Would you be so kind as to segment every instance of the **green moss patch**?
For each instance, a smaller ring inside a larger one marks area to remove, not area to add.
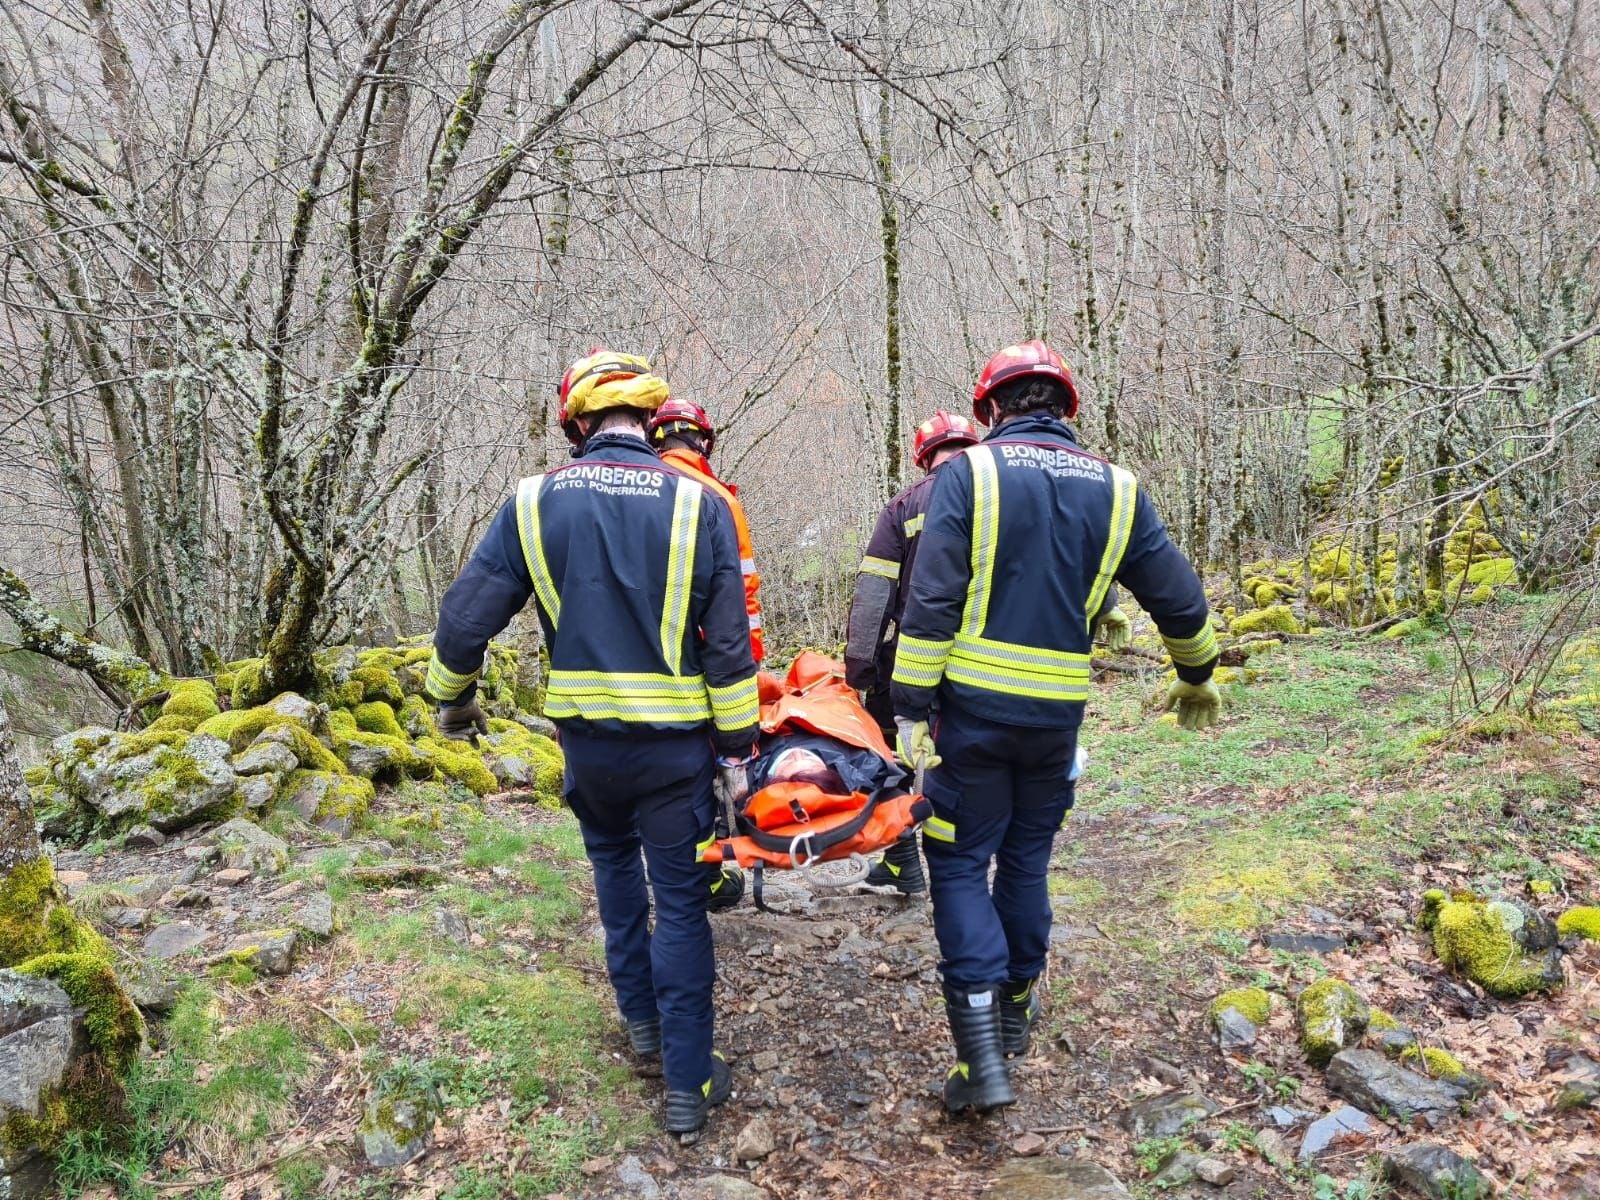
[[[1235,1009],[1247,1019],[1257,1026],[1265,1026],[1270,1017],[1271,998],[1269,993],[1258,986],[1228,990],[1213,1000],[1208,1011],[1213,1020],[1229,1008]]]
[[[1326,978],[1310,985],[1301,992],[1296,1002],[1296,1013],[1301,1028],[1300,1045],[1307,1060],[1315,1066],[1324,1067],[1339,1051],[1357,1043],[1368,1027],[1370,1012],[1366,1003],[1350,985],[1339,979]]]
[[[1600,907],[1590,906],[1577,906],[1563,913],[1557,921],[1558,932],[1563,936],[1575,936],[1594,941],[1600,941]]]
[[[1557,986],[1562,978],[1554,947],[1528,950],[1517,937],[1529,918],[1517,906],[1503,903],[1490,903],[1475,899],[1455,899],[1440,904],[1432,926],[1435,949],[1445,966],[1458,970],[1496,997],[1511,999]]]

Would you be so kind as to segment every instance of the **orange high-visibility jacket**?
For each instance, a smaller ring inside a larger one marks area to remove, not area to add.
[[[748,523],[734,486],[723,482],[713,474],[707,457],[683,447],[674,447],[661,452],[662,460],[699,480],[725,500],[732,515],[737,535],[746,600],[752,650],[758,667],[764,660],[764,647],[761,603],[759,597],[760,578],[756,568]]]

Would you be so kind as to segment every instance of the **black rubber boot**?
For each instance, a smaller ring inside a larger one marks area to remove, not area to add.
[[[957,1113],[969,1108],[984,1112],[1014,1103],[1016,1096],[1010,1081],[1001,1043],[1000,998],[997,988],[968,994],[956,992],[946,987],[944,991],[948,1017],[959,1061],[950,1071],[945,1082],[943,1098],[947,1111]]]
[[[668,1133],[680,1135],[697,1133],[705,1126],[711,1108],[723,1103],[731,1096],[732,1082],[731,1068],[718,1051],[712,1051],[712,1075],[700,1091],[668,1091],[665,1096],[664,1127]]]
[[[660,1022],[658,1016],[641,1020],[625,1020],[626,1030],[630,1046],[634,1054],[643,1058],[659,1058],[662,1047]]]
[[[1042,1005],[1034,980],[1008,981],[1002,986],[1000,1000],[1002,1048],[1006,1056],[1011,1057],[1025,1053],[1031,1042],[1031,1029],[1041,1015]]]
[[[707,907],[709,912],[717,912],[734,907],[743,896],[745,889],[744,874],[738,866],[729,864],[720,866],[712,865],[708,870],[709,899]]]
[[[881,859],[874,863],[865,880],[866,885],[880,887],[892,886],[907,896],[926,893],[927,885],[922,861],[914,831],[908,831],[886,848]]]

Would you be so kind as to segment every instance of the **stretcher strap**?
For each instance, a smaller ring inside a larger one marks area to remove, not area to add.
[[[871,819],[880,802],[888,797],[884,794],[890,789],[877,789],[868,796],[860,811],[849,821],[822,832],[806,835],[805,840],[810,859],[816,861],[828,850],[856,836]],[[739,816],[739,833],[763,849],[788,854],[795,841],[793,836],[773,835],[763,830],[741,812]]]

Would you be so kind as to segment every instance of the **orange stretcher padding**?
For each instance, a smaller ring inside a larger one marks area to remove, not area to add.
[[[771,784],[746,799],[741,817],[761,838],[745,835],[723,838],[702,855],[706,862],[735,861],[746,868],[761,862],[785,870],[798,866],[787,847],[798,837],[825,844],[833,834],[859,820],[872,801],[865,793],[829,794],[810,782],[786,781]],[[893,756],[879,729],[845,681],[842,665],[823,655],[808,650],[797,657],[784,680],[764,671],[759,677],[762,731],[773,734],[784,728],[801,729],[871,751],[893,763]],[[814,861],[829,861],[880,850],[932,813],[924,797],[906,794],[891,797],[880,795],[870,814],[856,831],[815,853]],[[802,860],[811,860],[811,846],[803,841],[796,846]]]

